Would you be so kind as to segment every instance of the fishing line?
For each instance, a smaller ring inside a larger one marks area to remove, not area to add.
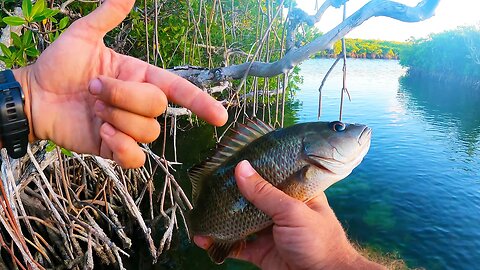
[[[322,90],[327,79],[334,68],[342,58],[343,60],[343,66],[342,70],[343,76],[343,82],[341,92],[341,96],[339,116],[339,121],[342,121],[343,110],[344,96],[345,92],[351,102],[351,97],[349,92],[346,86],[347,74],[347,56],[345,36],[341,39],[342,45],[342,54],[335,61],[325,75],[319,88],[319,94],[318,119],[319,120],[321,116],[322,104]],[[343,6],[344,6],[343,13],[343,21],[347,20],[346,19],[346,1]]]
[[[340,110],[339,115],[339,121],[342,121],[343,106],[344,100],[344,95],[346,92],[351,102],[351,98],[350,95],[346,86],[347,72],[347,61],[346,46],[345,37],[343,37],[342,40],[342,44],[343,64],[343,84],[341,92]],[[347,20],[346,19],[346,1],[344,5],[343,16],[343,21]]]
[[[321,116],[322,104],[322,90],[324,86],[327,79],[334,68],[337,64],[342,58],[343,57],[337,57],[337,58],[333,64],[327,72],[323,79],[321,84],[319,88],[319,103],[318,116],[318,120],[319,120]]]
[[[283,75],[283,79],[284,79],[282,87],[282,98],[281,119],[280,127],[284,128],[285,113],[286,95],[286,93],[288,85],[289,77],[289,73],[287,72],[286,71]]]

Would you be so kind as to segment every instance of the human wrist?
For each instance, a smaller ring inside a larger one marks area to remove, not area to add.
[[[331,263],[327,265],[324,269],[346,269],[344,270],[350,269],[363,270],[361,269],[370,270],[380,270],[387,269],[381,265],[374,262],[370,261],[359,253],[347,240],[341,248],[337,249],[335,254],[331,257],[333,259]]]
[[[29,142],[33,142],[37,139],[35,135],[33,122],[32,111],[32,95],[31,91],[32,91],[29,75],[30,70],[28,66],[16,69],[11,69],[17,82],[21,85],[24,96],[24,112],[29,124],[29,129],[30,131],[28,137]]]

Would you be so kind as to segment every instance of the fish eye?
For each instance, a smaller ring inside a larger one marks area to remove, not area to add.
[[[346,129],[346,125],[343,123],[339,121],[334,121],[329,123],[329,126],[333,131],[340,132],[344,131]]]

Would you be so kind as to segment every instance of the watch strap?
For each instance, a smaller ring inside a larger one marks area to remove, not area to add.
[[[29,126],[28,121],[24,112],[24,96],[20,84],[16,81],[12,71],[10,70],[6,70],[1,72],[0,73],[0,131],[3,147],[6,148],[8,155],[13,158],[19,158],[25,155],[27,150],[28,142]]]

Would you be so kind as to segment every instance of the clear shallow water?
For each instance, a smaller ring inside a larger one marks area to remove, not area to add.
[[[353,102],[345,102],[343,121],[365,123],[374,129],[371,148],[365,159],[351,175],[327,190],[328,200],[352,239],[364,245],[375,246],[386,252],[397,251],[410,267],[423,267],[427,269],[477,269],[480,258],[480,95],[460,87],[402,78],[405,72],[396,61],[348,59],[348,85]],[[163,254],[160,262],[152,266],[146,252],[138,248],[136,263],[139,269],[257,269],[249,264],[231,260],[219,266],[213,264],[204,251],[189,243],[185,234],[177,234],[170,251]],[[288,109],[287,123],[317,121],[318,99],[318,88],[324,75],[332,63],[332,59],[308,60],[300,67],[304,81],[295,95],[296,102]],[[187,133],[179,133],[178,144],[178,158],[185,164],[176,171],[187,193],[190,187],[185,171],[207,155],[214,144],[211,127],[194,128]],[[342,76],[340,64],[331,75],[324,88],[322,121],[337,120]]]
[[[402,77],[405,72],[396,61],[368,60],[352,60],[348,62],[348,87],[353,102],[346,101],[343,116],[344,122],[357,122],[366,124],[373,128],[372,146],[369,153],[361,165],[346,179],[329,189],[327,193],[332,206],[351,237],[359,242],[377,246],[386,251],[397,251],[412,266],[430,269],[472,269],[478,267],[480,259],[480,94],[458,87],[419,81]],[[322,77],[333,61],[322,59],[306,61],[301,67],[304,82],[296,98],[302,103],[297,109],[298,122],[315,121],[317,117],[318,103],[318,90]],[[337,67],[324,88],[322,121],[338,120],[341,83],[341,67]]]

